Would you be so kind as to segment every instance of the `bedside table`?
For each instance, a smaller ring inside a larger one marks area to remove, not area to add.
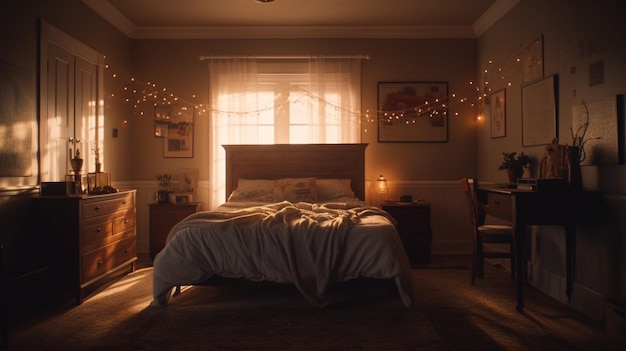
[[[385,201],[382,205],[382,209],[391,215],[397,221],[396,228],[400,235],[401,239],[409,260],[413,263],[426,263],[430,261],[431,251],[432,233],[430,215],[431,205],[427,202],[415,202],[405,203],[401,202]]]
[[[150,256],[153,260],[157,253],[161,251],[165,245],[168,234],[173,226],[188,216],[202,209],[202,203],[189,202],[191,203],[153,203],[149,204],[149,228],[150,250]]]

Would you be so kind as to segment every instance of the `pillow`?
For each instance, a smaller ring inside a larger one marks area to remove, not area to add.
[[[232,192],[227,201],[248,201],[269,202],[273,202],[274,195],[273,194],[275,181],[271,180],[255,179],[256,180],[243,179],[239,179],[237,188]]]
[[[273,192],[275,202],[281,201],[298,202],[313,202],[317,201],[316,178],[284,178],[275,181]]]
[[[316,179],[317,196],[319,201],[325,201],[339,198],[344,197],[355,197],[355,194],[351,188],[351,183],[350,179]]]

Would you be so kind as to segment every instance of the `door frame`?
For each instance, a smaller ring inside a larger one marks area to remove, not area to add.
[[[104,56],[95,50],[44,21],[40,21],[39,92],[39,148],[39,167],[38,184],[42,181],[52,181],[45,176],[50,174],[50,162],[48,158],[48,150],[45,148],[48,143],[47,113],[48,89],[47,91],[48,77],[47,73],[48,49],[48,45],[53,44],[61,47],[97,67],[97,80],[96,95],[97,99],[96,110],[96,142],[101,151],[103,147],[102,132],[104,125]]]

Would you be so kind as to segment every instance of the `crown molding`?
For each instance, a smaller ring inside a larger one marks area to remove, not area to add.
[[[182,27],[140,27],[135,25],[107,1],[101,0],[80,0],[86,5],[131,39],[272,39],[305,38],[361,38],[368,39],[415,38],[419,39],[434,38],[438,39],[477,38],[522,0],[498,0],[471,26],[230,26]]]
[[[81,0],[82,2],[124,34],[130,38],[132,38],[137,28],[130,20],[107,1],[99,0]]]
[[[476,38],[480,37],[484,33],[507,13],[518,4],[522,0],[498,0],[483,13],[473,25],[474,33]]]
[[[322,27],[312,26],[213,26],[211,27],[138,27],[132,36],[133,39],[282,39],[297,38],[301,39],[316,38],[366,38],[370,39],[383,38],[475,38],[473,27],[445,27],[435,26],[431,27],[409,26],[380,26],[376,27],[352,26],[326,26]]]

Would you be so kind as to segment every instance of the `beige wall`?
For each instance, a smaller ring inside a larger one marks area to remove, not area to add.
[[[208,90],[207,62],[197,59],[203,55],[320,55],[366,54],[371,57],[362,63],[362,111],[369,111],[375,116],[377,101],[377,81],[416,82],[443,81],[449,83],[450,93],[464,94],[471,89],[469,82],[474,80],[476,63],[476,40],[358,40],[307,39],[303,40],[139,40],[133,42],[133,72],[139,80],[156,82],[188,100],[195,94],[200,97],[196,100],[206,105]],[[458,112],[461,117],[453,117],[449,124],[449,141],[445,143],[378,143],[376,124],[363,118],[362,142],[368,143],[366,158],[366,179],[373,180],[382,172],[389,180],[451,180],[475,173],[475,113],[468,104],[463,104],[457,99],[450,102],[450,114]],[[196,118],[196,139],[193,159],[163,159],[162,154],[162,140],[153,137],[153,122],[149,118],[132,118],[132,125],[134,148],[143,157],[132,165],[135,179],[152,179],[156,172],[173,172],[180,168],[188,167],[201,169],[200,179],[208,180],[206,129],[207,131],[207,114]]]

